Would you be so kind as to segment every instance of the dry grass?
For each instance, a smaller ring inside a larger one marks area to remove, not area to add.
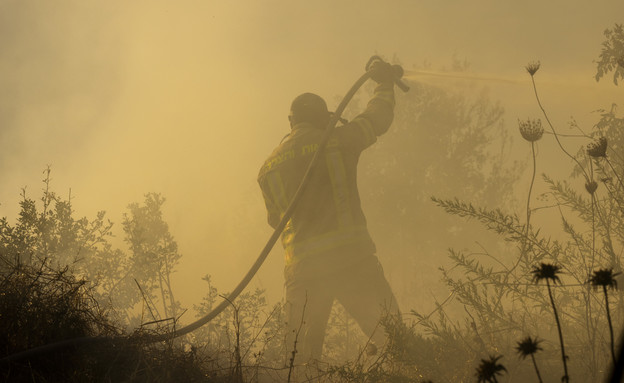
[[[200,366],[204,364],[193,351],[188,352],[172,342],[150,343],[145,341],[144,333],[137,333],[130,337],[122,335],[120,330],[108,320],[104,311],[100,309],[83,280],[78,280],[65,269],[53,270],[44,265],[36,268],[20,264],[12,264],[2,257],[3,265],[0,280],[0,358],[9,357],[28,350],[70,339],[82,340],[36,353],[28,354],[21,358],[0,364],[0,380],[22,382],[80,382],[91,381],[114,382],[124,381],[129,382],[215,382],[224,381],[222,377],[205,372]]]

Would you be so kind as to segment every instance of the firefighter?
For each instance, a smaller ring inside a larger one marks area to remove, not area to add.
[[[320,360],[327,322],[334,300],[338,301],[354,319],[365,334],[378,344],[383,343],[386,337],[379,323],[382,314],[398,310],[398,305],[377,258],[375,246],[367,229],[366,220],[361,207],[357,184],[357,165],[361,152],[376,142],[378,137],[388,130],[393,119],[394,99],[394,69],[388,64],[378,59],[371,64],[372,78],[377,84],[372,98],[363,112],[351,121],[335,128],[321,157],[310,175],[311,179],[295,211],[283,231],[281,238],[285,253],[285,301],[289,337],[287,347],[295,347],[297,341],[298,360],[305,362],[311,359]],[[258,177],[268,213],[268,222],[273,228],[277,226],[297,189],[326,129],[331,116],[325,101],[317,95],[305,92],[293,100],[289,116],[291,131],[263,164]],[[372,345],[369,350],[375,352],[376,346]]]

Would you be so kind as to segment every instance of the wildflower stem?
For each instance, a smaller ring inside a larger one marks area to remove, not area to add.
[[[591,287],[587,285],[587,302],[586,306],[587,312],[587,321],[588,339],[590,342],[592,354],[592,359],[591,364],[592,370],[596,371],[596,346],[595,342],[596,332],[596,326],[592,320],[592,301],[590,291]],[[595,243],[596,241],[596,211],[596,197],[594,193],[591,193],[591,207],[592,229],[592,238],[591,261],[591,266],[590,270],[594,269],[596,253]],[[593,177],[593,168],[592,170],[592,179]],[[590,167],[591,165],[591,159],[590,161]]]
[[[537,90],[535,81],[533,76],[531,76],[532,83],[537,102],[547,122],[550,127],[557,142],[563,152],[569,157],[576,162],[579,167],[583,172],[585,176],[586,180],[590,179],[589,178],[585,170],[578,160],[573,156],[564,148],[559,139],[558,135],[555,130],[545,110],[540,101]]]
[[[526,253],[527,248],[527,244],[529,240],[530,222],[531,213],[530,204],[532,191],[534,184],[536,173],[536,162],[535,145],[534,141],[531,141],[532,156],[533,162],[533,169],[531,182],[529,188],[527,199],[526,212],[526,227],[522,244],[521,252],[520,256],[518,260],[514,265],[507,273],[506,277],[505,282],[507,282],[507,278],[516,268],[524,257],[528,264],[528,257]]]
[[[569,379],[567,367],[567,357],[565,353],[565,349],[564,344],[561,327],[556,307],[552,293],[550,284],[548,279],[546,279],[546,282],[549,296],[553,310],[557,326],[560,343],[561,347],[562,359],[564,370],[564,375],[562,378],[562,382],[569,382]]]
[[[535,358],[533,354],[531,354],[532,361],[539,381],[539,383],[543,383],[543,381],[540,374]]]
[[[517,261],[513,266],[507,273],[505,279],[505,284],[507,281],[509,276],[516,268],[524,257],[528,264],[528,257],[526,252],[528,245],[529,240],[530,222],[531,213],[530,204],[532,191],[534,184],[536,173],[536,165],[535,142],[530,140],[531,144],[533,164],[533,169],[531,181],[529,188],[527,199],[526,210],[526,227],[522,244],[521,252],[520,256]]]
[[[526,222],[526,229],[525,240],[528,235],[530,224],[531,211],[530,207],[530,203],[532,191],[534,184],[536,173],[536,164],[535,143],[531,142],[532,155],[533,163],[533,169],[531,181],[528,193],[526,213],[527,217]],[[523,254],[525,249],[524,250],[525,246],[523,246]]]
[[[590,271],[594,269],[595,255],[595,241],[596,237],[595,218],[595,206],[597,202],[596,201],[595,194],[591,192],[591,200],[592,216],[591,214],[592,220],[592,244],[591,263],[591,267]],[[593,180],[593,164],[590,158],[589,164],[590,162],[590,166],[591,176]]]
[[[605,304],[607,315],[608,322],[609,326],[610,336],[610,345],[612,357],[614,365],[615,367],[616,361],[614,346],[614,337],[612,323],[610,315],[610,311],[608,297],[607,286],[603,284],[603,290],[605,297]]]

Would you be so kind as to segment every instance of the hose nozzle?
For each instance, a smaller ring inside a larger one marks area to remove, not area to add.
[[[395,65],[391,65],[392,75],[394,83],[403,91],[406,92],[410,90],[409,86],[404,83],[401,79],[404,73],[403,69],[400,65],[396,64]],[[380,56],[375,55],[370,58],[365,67],[365,69],[367,72],[371,70],[376,62],[380,62],[388,65]]]
[[[393,70],[395,74],[395,84],[404,92],[410,91],[410,87],[401,80],[404,74],[404,71],[401,65],[395,64],[396,65],[392,65]]]

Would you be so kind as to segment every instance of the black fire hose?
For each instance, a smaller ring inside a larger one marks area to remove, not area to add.
[[[258,257],[245,276],[230,294],[210,312],[196,321],[173,332],[156,335],[143,335],[136,341],[147,343],[152,343],[172,339],[189,333],[208,323],[228,307],[246,287],[266,259],[296,208],[303,193],[309,182],[311,172],[323,152],[332,133],[344,110],[357,91],[373,74],[372,70],[367,70],[355,83],[345,96],[331,117],[318,148],[313,157],[292,200],[279,223]],[[66,347],[109,341],[113,339],[101,337],[81,337],[61,341],[38,347],[11,355],[0,360],[0,363],[10,362],[49,352]],[[393,66],[397,75],[394,83],[406,93],[410,88],[400,80],[403,71],[401,66]],[[125,342],[130,340],[124,338]]]

